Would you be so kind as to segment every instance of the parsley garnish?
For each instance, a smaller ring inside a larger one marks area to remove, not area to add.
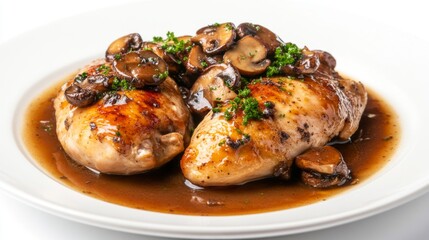
[[[241,109],[244,113],[243,118],[243,125],[247,125],[249,121],[250,120],[254,119],[255,120],[259,120],[261,119],[263,115],[261,110],[260,110],[258,101],[255,98],[251,97],[251,90],[246,87],[243,89],[238,91],[237,97],[230,101],[230,107],[229,107],[225,110],[224,115],[225,119],[228,120],[232,119],[233,115],[231,114],[236,113],[237,110]]]
[[[111,88],[111,89],[115,91],[126,90],[133,90],[135,89],[129,82],[124,79],[120,80],[119,79],[115,77],[112,83]]]
[[[185,42],[184,40],[179,40],[175,35],[173,32],[168,31],[166,35],[167,37],[164,41],[162,37],[153,37],[153,41],[158,43],[162,43],[161,48],[166,52],[170,54],[177,54],[181,52],[188,51],[189,49],[190,48],[185,45],[189,43],[189,40]]]
[[[110,67],[107,66],[103,64],[104,65],[100,65],[97,69],[97,71],[102,73],[103,75],[107,75],[110,71]]]
[[[233,28],[232,24],[228,23],[225,25],[225,28],[228,30],[233,30]]]
[[[251,119],[260,120],[262,116],[262,112],[260,110],[258,106],[259,105],[257,100],[255,98],[251,97],[243,99],[243,103],[242,106],[244,113],[243,121],[243,125],[247,125],[249,120]]]
[[[202,60],[200,63],[203,68],[206,68],[208,65],[206,61]]]
[[[153,42],[162,42],[163,40],[163,38],[159,36],[154,36],[153,38]]]
[[[88,76],[87,72],[82,72],[84,73],[78,74],[78,75],[74,80],[78,83],[82,83],[87,77]]]
[[[266,73],[267,77],[270,77],[279,74],[281,70],[281,68],[287,65],[291,64],[295,64],[298,59],[300,59],[302,54],[300,49],[295,44],[291,43],[286,43],[276,48],[274,58],[274,60],[268,68]]]
[[[115,60],[120,60],[122,56],[120,55],[122,54],[115,54],[114,56]]]
[[[169,74],[169,73],[170,72],[166,71],[162,73],[161,72],[158,76],[157,74],[157,78],[160,78],[158,79],[163,80],[167,78]]]

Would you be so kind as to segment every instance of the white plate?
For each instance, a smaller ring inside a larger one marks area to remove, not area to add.
[[[296,233],[330,227],[363,218],[387,210],[414,198],[427,191],[429,187],[429,163],[425,148],[425,137],[429,135],[429,96],[426,92],[429,85],[423,72],[429,52],[426,44],[390,28],[359,19],[348,13],[340,13],[326,5],[320,5],[316,2],[302,1],[277,2],[265,0],[262,8],[259,2],[218,1],[204,4],[197,2],[179,2],[151,1],[102,10],[66,19],[18,37],[0,47],[1,80],[3,91],[0,95],[0,108],[2,112],[0,120],[0,189],[31,205],[61,217],[101,227],[135,233],[158,236],[192,238],[254,238]],[[284,40],[331,52],[338,61],[337,69],[363,82],[382,95],[395,109],[399,115],[403,133],[400,146],[390,163],[367,181],[346,192],[326,201],[294,209],[258,214],[222,217],[202,217],[164,214],[132,209],[108,203],[83,195],[53,180],[37,166],[22,144],[21,137],[23,114],[29,102],[44,89],[92,59],[103,56],[106,47],[113,39],[131,32],[139,32],[145,40],[172,30],[178,35],[194,33],[200,26],[223,21],[259,23],[279,34]]]

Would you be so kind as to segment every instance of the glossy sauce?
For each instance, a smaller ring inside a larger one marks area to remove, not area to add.
[[[167,213],[194,215],[232,215],[256,213],[287,209],[326,200],[358,184],[367,179],[381,168],[388,162],[399,142],[400,132],[397,117],[390,107],[374,93],[369,90],[369,99],[367,107],[361,121],[360,128],[352,138],[352,143],[335,145],[342,153],[347,164],[352,171],[353,179],[350,184],[338,188],[328,189],[316,189],[305,185],[300,182],[296,172],[292,181],[284,181],[276,179],[267,179],[253,182],[238,186],[218,188],[198,189],[187,186],[179,166],[180,156],[161,168],[147,173],[131,176],[115,176],[96,173],[76,163],[67,157],[56,137],[54,111],[52,101],[59,89],[59,85],[48,90],[32,102],[27,113],[24,129],[24,140],[28,149],[42,170],[57,180],[74,189],[90,196],[109,202],[134,208]]]

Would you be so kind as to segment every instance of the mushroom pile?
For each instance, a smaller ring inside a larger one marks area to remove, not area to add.
[[[261,25],[249,23],[242,23],[236,27],[233,23],[228,22],[220,24],[216,23],[199,29],[194,36],[186,36],[176,37],[173,32],[168,32],[166,38],[154,37],[152,41],[143,41],[141,36],[137,33],[132,33],[119,38],[110,44],[105,55],[104,71],[98,69],[99,73],[88,76],[80,75],[66,91],[66,98],[72,104],[79,107],[85,107],[94,103],[107,93],[117,89],[113,87],[115,82],[125,82],[129,88],[124,90],[145,89],[156,89],[168,76],[174,79],[179,86],[184,98],[192,113],[198,118],[205,116],[208,112],[219,104],[235,98],[239,89],[251,79],[267,76],[269,77],[282,75],[290,77],[299,77],[305,75],[313,74],[317,71],[329,71],[335,67],[335,60],[329,53],[319,50],[311,51],[306,48],[300,49],[294,44],[284,42],[273,32]],[[323,66],[329,66],[325,70]]]

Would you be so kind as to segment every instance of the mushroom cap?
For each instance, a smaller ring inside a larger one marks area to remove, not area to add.
[[[106,61],[112,61],[115,59],[115,55],[119,54],[123,54],[129,52],[130,50],[134,51],[139,49],[141,46],[143,42],[141,36],[137,33],[133,33],[126,35],[119,38],[112,42],[107,49],[106,52],[105,57],[106,55]]]
[[[197,35],[191,38],[192,42],[201,44],[203,50],[206,54],[213,55],[227,50],[233,43],[236,36],[235,27],[233,23],[228,22],[228,23],[219,24],[207,26],[202,28],[197,31]]]
[[[90,105],[96,101],[97,99],[97,95],[96,91],[87,88],[83,88],[76,84],[73,84],[66,88],[66,89],[64,93],[66,100],[71,104],[78,107],[85,107]]]
[[[242,75],[249,76],[255,76],[263,73],[271,63],[270,59],[266,59],[267,55],[267,50],[265,46],[256,38],[249,35],[239,40],[235,46],[224,54],[224,62],[229,63],[235,67]]]
[[[207,66],[203,66],[203,62],[207,64],[206,59],[206,55],[203,51],[200,45],[194,45],[191,49],[189,53],[187,62],[186,63],[186,69],[188,74],[196,74],[204,70],[205,67],[207,67]]]
[[[213,65],[205,69],[198,79],[195,82],[190,90],[188,101],[188,105],[193,113],[203,117],[218,103],[235,98],[236,94],[231,88],[240,86],[240,75],[231,65],[222,63]]]
[[[134,87],[141,88],[146,85],[158,85],[162,83],[166,78],[165,73],[169,74],[168,73],[168,67],[166,62],[160,57],[153,52],[148,50],[142,50],[144,51],[130,52],[125,54],[119,59],[115,59],[113,63],[113,68],[118,75],[128,80],[132,83]]]
[[[248,35],[253,36],[257,38],[264,44],[268,51],[269,55],[274,53],[276,48],[280,46],[283,43],[281,39],[274,33],[268,29],[263,26],[255,24],[249,23],[241,23],[237,28],[237,35],[241,38],[242,38]]]
[[[153,52],[160,57],[167,63],[169,72],[172,73],[178,73],[180,69],[180,67],[176,60],[171,54],[167,54],[162,48],[160,44],[152,42],[143,42],[141,49],[144,50],[149,50]]]

